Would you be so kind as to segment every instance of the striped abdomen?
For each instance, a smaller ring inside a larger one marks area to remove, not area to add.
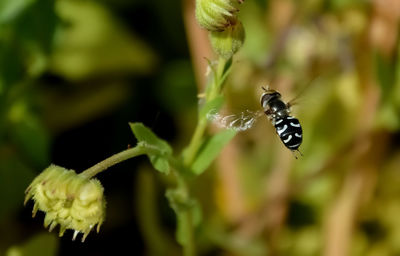
[[[291,150],[297,150],[301,144],[302,142],[302,129],[300,123],[296,118],[289,116],[281,118],[275,120],[275,125],[276,131],[285,146]]]

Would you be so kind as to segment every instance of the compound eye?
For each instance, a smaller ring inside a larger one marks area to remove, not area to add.
[[[263,93],[263,95],[261,97],[261,104],[263,108],[267,108],[268,104],[272,97],[272,95],[268,93]]]
[[[268,106],[268,105],[272,99],[279,99],[281,97],[280,93],[276,92],[277,91],[273,91],[271,92],[266,92],[262,94],[261,99],[261,104],[263,108],[267,108]]]

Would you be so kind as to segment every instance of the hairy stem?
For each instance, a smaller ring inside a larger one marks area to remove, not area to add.
[[[114,165],[126,160],[137,156],[156,152],[154,151],[159,151],[149,145],[146,145],[142,143],[139,143],[136,147],[125,150],[113,155],[102,161],[87,169],[78,175],[85,177],[86,178],[90,178],[105,170]]]

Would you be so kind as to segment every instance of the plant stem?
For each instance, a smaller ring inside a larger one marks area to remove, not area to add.
[[[227,61],[223,58],[221,56],[218,60],[218,64],[216,70],[214,70],[214,77],[213,81],[211,85],[211,89],[208,91],[208,95],[206,95],[206,98],[207,102],[212,100],[218,96],[221,92],[223,82],[224,70],[226,62]]]
[[[202,139],[204,135],[205,131],[207,127],[207,120],[205,116],[199,116],[198,123],[189,145],[185,154],[184,161],[185,166],[189,166],[192,164],[201,145]],[[214,70],[214,77],[211,83],[207,89],[206,100],[205,104],[210,101],[216,98],[221,92],[222,85],[223,81],[223,75],[225,64],[226,64],[226,60],[220,57],[218,61],[218,65],[216,70]]]
[[[195,256],[196,254],[194,234],[194,228],[191,209],[186,209],[181,211],[175,212],[177,213],[177,217],[181,222],[182,227],[183,225],[184,233],[187,235],[185,243],[183,245],[183,256]],[[185,178],[179,171],[174,172],[177,182],[178,190],[182,191],[184,195],[183,196],[186,200],[190,199],[189,187]]]
[[[183,158],[183,164],[187,167],[191,166],[193,162],[196,158],[197,153],[200,147],[203,140],[204,134],[207,128],[207,120],[206,116],[199,114],[197,125]],[[181,219],[184,228],[187,235],[186,242],[183,246],[183,256],[192,256],[196,255],[196,251],[194,239],[194,230],[193,226],[192,213],[189,209],[178,214],[177,217]],[[206,102],[203,104],[206,104],[217,97],[221,92],[226,61],[225,59],[219,57],[217,69],[213,72],[214,76],[212,82],[207,86],[206,95]],[[180,172],[176,172],[176,176],[178,181],[178,187],[183,190],[187,198],[191,197],[190,196],[189,189],[185,177],[181,176]]]
[[[182,224],[186,230],[184,231],[187,235],[187,240],[183,247],[183,255],[186,256],[194,256],[196,255],[195,248],[194,237],[193,226],[192,215],[191,211],[187,210],[179,214],[183,222]]]
[[[113,155],[102,161],[87,169],[78,175],[85,177],[86,178],[90,178],[94,176],[112,166],[128,159],[141,155],[153,152],[158,151],[150,146],[143,144],[138,144],[136,147],[125,150]]]
[[[184,155],[183,163],[186,167],[190,167],[195,159],[202,142],[207,126],[207,120],[206,116],[199,114],[198,121],[197,125],[192,137],[189,145]],[[192,213],[189,209],[180,213],[176,216],[181,219],[183,227],[185,230],[185,234],[187,234],[186,242],[183,246],[183,252],[184,256],[192,256],[196,255],[195,249],[194,234],[194,230],[192,217]],[[222,85],[224,78],[224,71],[226,60],[222,58],[219,58],[218,63],[216,70],[213,70],[214,77],[210,84],[207,86],[206,93],[206,100],[204,104],[211,101],[220,95],[222,89]],[[176,175],[178,182],[178,187],[184,192],[186,197],[189,199],[190,195],[186,179],[177,171]]]
[[[188,147],[188,150],[185,156],[184,161],[184,165],[186,166],[190,166],[193,162],[197,153],[199,148],[200,148],[202,139],[205,131],[207,127],[207,121],[205,120],[199,120],[194,133],[192,137],[191,141]]]

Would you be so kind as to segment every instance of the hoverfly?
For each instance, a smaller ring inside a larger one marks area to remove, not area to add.
[[[259,117],[260,117],[264,112],[276,130],[276,132],[285,146],[286,147],[293,152],[298,151],[301,155],[301,153],[298,149],[302,142],[302,138],[303,134],[301,125],[298,119],[290,115],[290,111],[291,103],[286,103],[281,99],[281,95],[278,91],[262,87],[264,92],[261,96],[261,105],[264,111],[251,111],[247,110],[237,115],[231,115],[223,116],[216,112],[211,112],[207,115],[208,119],[214,121],[218,126],[239,131],[243,131],[251,128]]]
[[[267,89],[263,88],[264,92],[261,97],[261,104],[264,110],[264,112],[274,126],[278,135],[285,146],[292,151],[296,151],[300,152],[298,149],[302,142],[302,128],[298,119],[290,115],[290,103],[285,103],[281,98],[281,94],[275,90]]]

